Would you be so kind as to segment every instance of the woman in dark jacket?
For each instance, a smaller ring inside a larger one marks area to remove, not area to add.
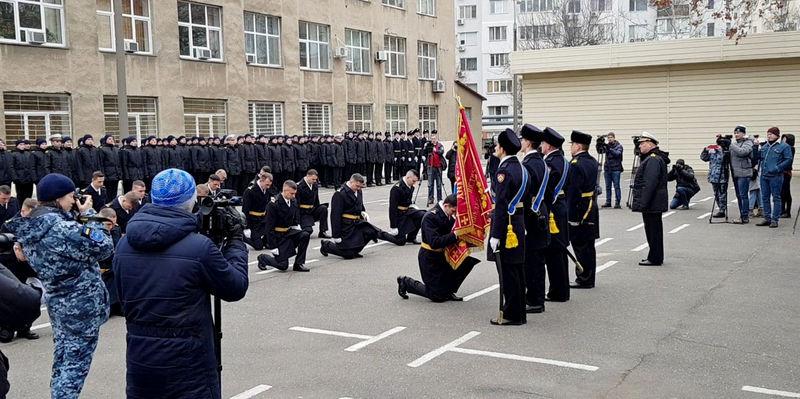
[[[781,193],[782,208],[781,218],[791,218],[791,212],[792,200],[791,189],[792,167],[790,163],[789,169],[784,172],[784,176]],[[795,155],[795,136],[792,134],[783,134],[782,139],[783,142],[790,146],[792,158],[793,159]]]
[[[450,150],[445,154],[445,158],[447,162],[447,176],[453,188],[453,192],[455,192],[456,179],[455,174],[455,170],[457,159],[457,155],[458,145],[456,141],[454,141]]]
[[[645,131],[641,136],[639,143],[641,163],[635,175],[632,190],[632,200],[631,207],[632,211],[642,213],[643,221],[649,247],[649,253],[647,259],[642,260],[638,265],[647,266],[660,266],[664,259],[662,213],[666,211],[668,207],[667,174],[667,166],[670,162],[667,153],[659,150],[657,138]]]

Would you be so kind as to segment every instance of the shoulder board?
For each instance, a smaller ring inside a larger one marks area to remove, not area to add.
[[[650,157],[656,157],[656,154],[650,154]]]
[[[272,197],[271,200],[272,203],[275,203],[276,201],[276,197]]]
[[[572,161],[571,159],[571,164],[576,164],[578,163],[578,159],[573,159]]]
[[[395,187],[399,187],[397,188],[401,187],[401,186],[400,182],[399,182],[395,184]]]

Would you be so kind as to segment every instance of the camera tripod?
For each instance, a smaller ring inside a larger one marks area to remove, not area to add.
[[[736,184],[735,178],[733,172],[732,164],[730,162],[730,157],[729,152],[724,154],[722,171],[728,171],[730,174],[728,180],[728,184],[725,185],[724,189],[727,194],[728,186],[733,178],[733,184]],[[726,204],[724,212],[724,221],[716,223],[713,221],[714,217],[714,210],[717,205],[717,197],[715,192],[714,201],[712,201],[712,205],[711,212],[708,219],[710,224],[727,223],[729,218],[728,211],[729,206]],[[737,207],[738,205],[738,195],[737,197]],[[738,194],[738,187],[736,191]],[[745,193],[741,195],[748,195]],[[722,211],[721,207],[719,211]],[[727,202],[727,195],[726,200]]]
[[[605,152],[600,152],[598,155],[598,165],[597,182],[595,191],[597,196],[603,195],[603,189],[601,185],[603,177],[603,172],[605,157]],[[607,195],[611,195],[608,192]]]
[[[632,202],[631,204],[635,177],[640,163],[638,147],[634,150],[634,156],[632,164],[629,185],[629,191],[627,197],[626,206],[630,209],[632,205]]]

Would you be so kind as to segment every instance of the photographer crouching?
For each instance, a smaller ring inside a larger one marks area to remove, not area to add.
[[[247,250],[243,241],[242,219],[232,207],[222,208],[221,227],[226,234],[220,248],[209,238],[198,233],[198,216],[191,213],[196,201],[195,181],[188,172],[169,168],[153,178],[151,193],[152,203],[144,206],[129,220],[126,235],[119,241],[113,267],[118,295],[127,326],[127,398],[188,398],[197,399],[222,397],[215,348],[215,336],[211,310],[211,294],[225,301],[236,301],[243,298],[248,288]]]

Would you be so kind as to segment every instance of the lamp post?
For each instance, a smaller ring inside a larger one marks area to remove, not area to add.
[[[128,110],[127,99],[126,76],[126,53],[124,49],[124,39],[122,9],[122,0],[114,0],[113,5],[114,31],[116,66],[117,95],[118,115],[118,125],[120,134],[120,138],[128,134]]]

